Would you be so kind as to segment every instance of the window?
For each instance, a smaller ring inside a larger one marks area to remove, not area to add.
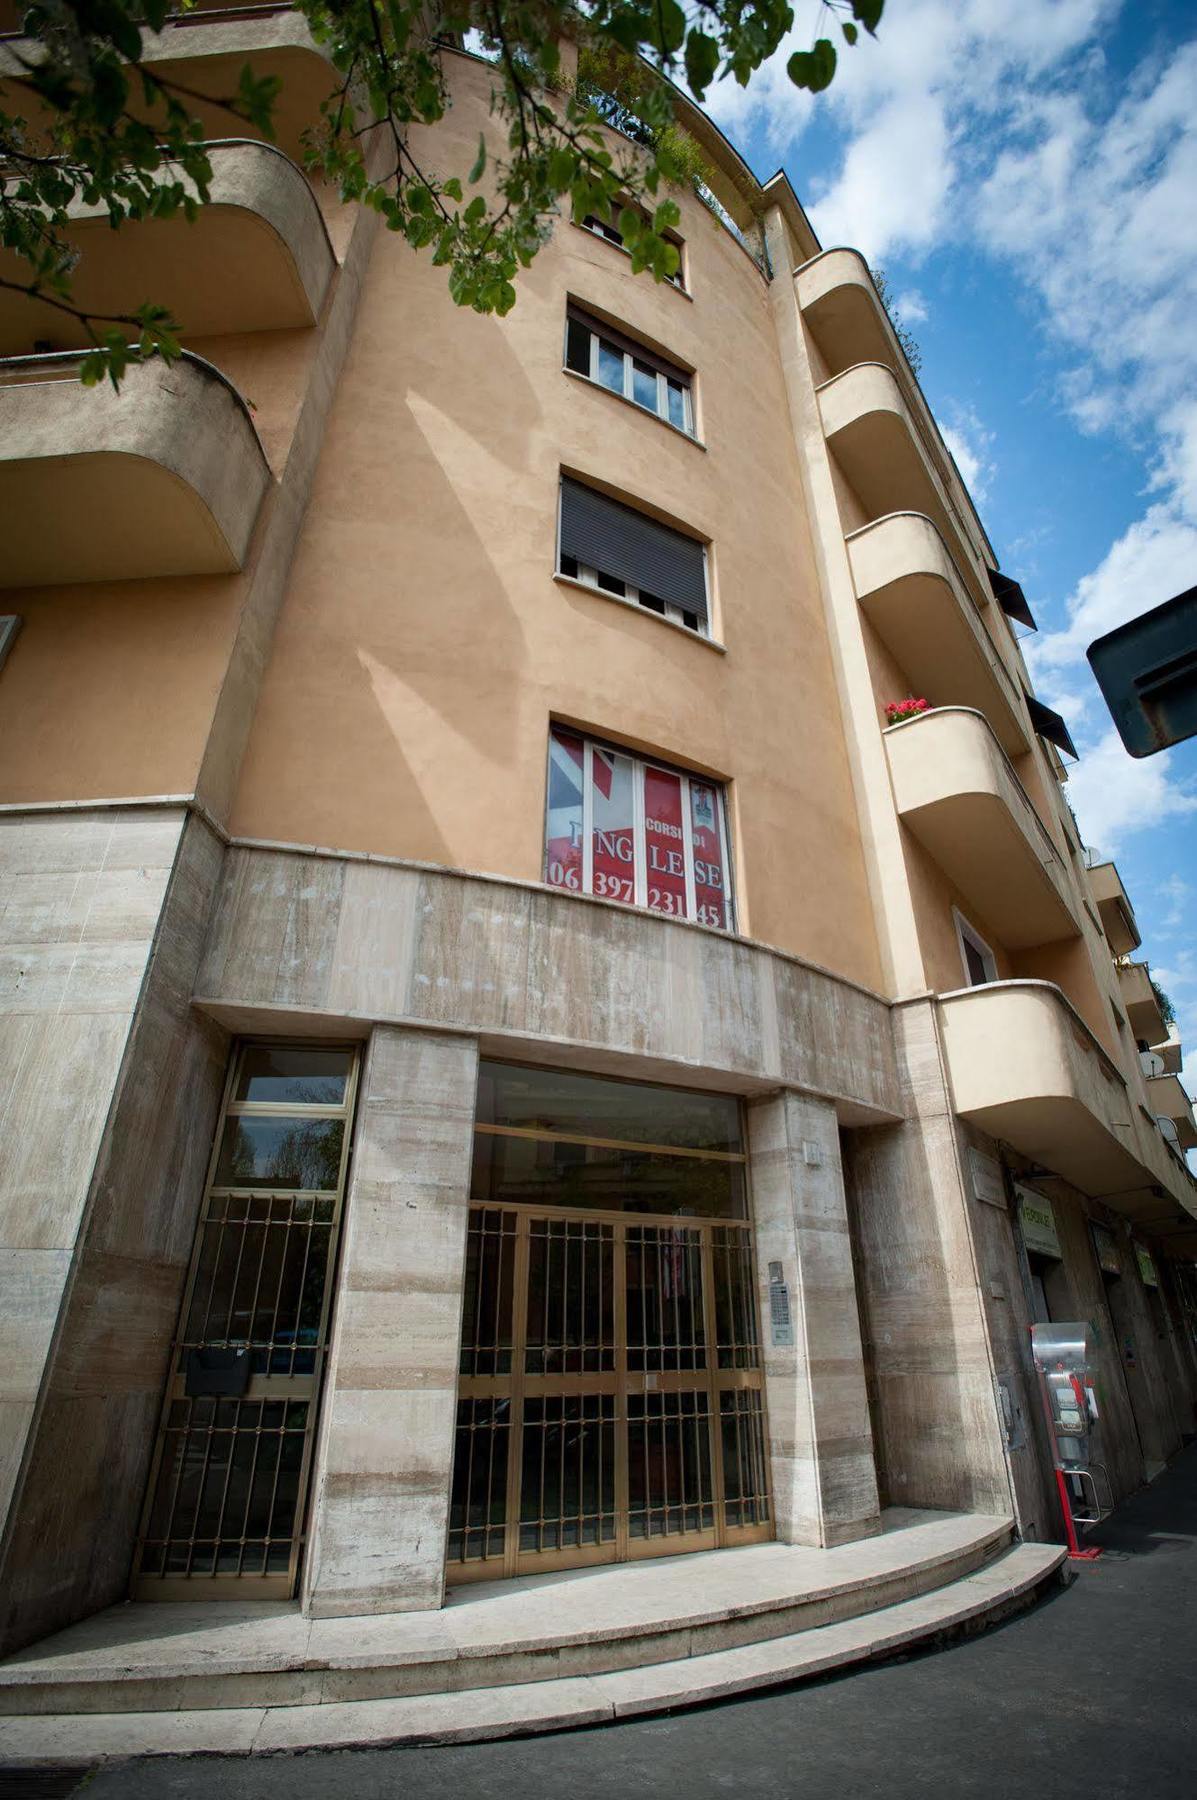
[[[581,222],[584,229],[590,231],[620,249],[624,248],[623,235],[614,224],[603,220],[594,215],[586,215]],[[676,274],[667,278],[679,291],[686,292],[686,286],[684,276],[684,249],[683,240],[671,232],[663,233],[677,250],[679,259]]]
[[[14,644],[21,625],[21,618],[17,615],[0,615],[0,669],[2,669]]]
[[[732,927],[724,795],[718,784],[590,740],[556,724],[551,728],[546,831],[546,879],[551,886],[645,907],[667,915],[725,929]]]
[[[709,630],[705,547],[702,543],[568,477],[561,478],[558,573],[644,607],[705,636]]]
[[[645,408],[688,435],[695,435],[690,374],[570,303],[567,313],[565,360],[567,368]]]
[[[998,980],[996,961],[990,948],[954,907],[953,912],[965,973],[967,986],[983,985]]]

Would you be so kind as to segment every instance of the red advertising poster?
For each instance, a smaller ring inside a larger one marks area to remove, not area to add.
[[[592,891],[596,896],[628,903],[634,903],[634,769],[632,759],[597,747],[592,752]]]
[[[580,738],[554,727],[551,732],[546,833],[546,876],[549,884],[576,892],[582,891],[582,817],[584,746]]]
[[[692,778],[690,784],[692,838],[694,867],[696,915],[699,922],[719,928],[727,928],[726,878],[718,815],[718,795],[713,788]]]
[[[676,917],[686,917],[686,893],[681,780],[678,776],[648,765],[645,769],[645,833],[647,900],[649,908]]]

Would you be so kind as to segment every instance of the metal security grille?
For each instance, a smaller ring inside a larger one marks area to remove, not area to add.
[[[470,1217],[449,1547],[450,1583],[759,1540],[771,1536],[758,1325],[749,1223],[687,1218],[683,1223],[560,1208],[474,1205]]]
[[[354,1049],[246,1043],[234,1055],[195,1244],[138,1550],[134,1592],[143,1597],[209,1598],[250,1591],[259,1598],[288,1597],[294,1590],[303,1542],[304,1503],[324,1358],[357,1074]]]

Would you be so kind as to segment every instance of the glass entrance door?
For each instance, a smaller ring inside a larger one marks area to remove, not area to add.
[[[729,1180],[738,1150],[715,1152],[724,1163],[713,1184],[705,1184],[701,1150],[688,1160],[685,1146],[628,1142],[623,1182],[630,1201],[669,1197],[671,1217],[650,1217],[611,1205],[611,1138],[585,1143],[539,1124],[520,1147],[520,1129],[481,1121],[477,1130],[489,1142],[475,1157],[475,1190],[517,1191],[532,1178],[542,1187],[565,1187],[572,1205],[474,1204],[470,1216],[448,1566],[449,1583],[695,1550],[768,1538],[771,1532],[762,1407],[762,1381],[750,1226],[746,1217],[725,1218],[743,1184]],[[668,1091],[636,1089],[656,1100],[656,1130],[668,1130]],[[577,1197],[589,1187],[603,1190],[608,1205],[580,1212]],[[570,1076],[550,1078],[610,1088],[624,1085]],[[669,1162],[644,1179],[644,1162],[656,1155]],[[567,1179],[554,1182],[551,1172],[563,1154]]]
[[[286,1598],[295,1590],[304,1536],[304,1505],[324,1359],[353,1113],[358,1058],[354,1048],[244,1043],[235,1054],[193,1254],[151,1476],[134,1576],[134,1595],[147,1599]]]

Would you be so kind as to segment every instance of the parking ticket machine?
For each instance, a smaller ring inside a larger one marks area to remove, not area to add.
[[[1100,1551],[1080,1548],[1075,1529],[1076,1523],[1095,1523],[1106,1514],[1098,1494],[1095,1471],[1102,1466],[1093,1462],[1090,1439],[1099,1414],[1092,1378],[1096,1357],[1091,1326],[1084,1322],[1034,1324],[1031,1329],[1032,1351],[1039,1381],[1071,1557],[1093,1559]]]

